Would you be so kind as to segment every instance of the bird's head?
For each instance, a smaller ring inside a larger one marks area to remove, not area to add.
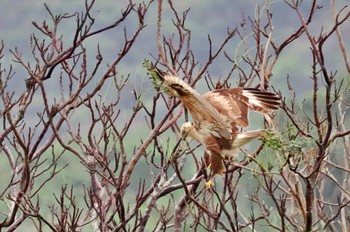
[[[195,133],[195,129],[193,123],[191,122],[188,122],[184,123],[181,127],[181,133],[182,137],[184,140],[188,137],[194,138]]]

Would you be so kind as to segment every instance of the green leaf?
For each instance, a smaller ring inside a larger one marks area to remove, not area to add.
[[[147,74],[149,77],[154,88],[158,91],[163,91],[165,90],[161,83],[163,83],[159,76],[155,66],[153,64],[149,59],[145,58],[142,64],[143,67],[147,69]]]
[[[265,145],[274,150],[279,150],[283,148],[285,144],[283,140],[277,132],[269,130],[265,132],[264,136],[260,139]]]

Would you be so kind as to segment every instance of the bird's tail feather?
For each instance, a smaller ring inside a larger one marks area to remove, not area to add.
[[[236,138],[234,140],[232,146],[234,148],[239,148],[252,140],[256,138],[258,138],[262,137],[265,132],[265,130],[256,130],[252,131],[247,131],[238,133]]]

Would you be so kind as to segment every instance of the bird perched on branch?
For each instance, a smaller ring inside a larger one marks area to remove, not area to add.
[[[252,140],[252,139],[264,136],[264,130],[244,131],[240,131],[239,127],[246,127],[249,125],[248,118],[248,112],[251,110],[266,114],[273,110],[278,109],[281,103],[281,99],[276,94],[269,92],[265,92],[258,89],[250,88],[239,88],[221,89],[208,92],[202,96],[185,82],[178,77],[155,68],[149,71],[157,73],[152,78],[156,77],[167,94],[178,97],[191,114],[193,121],[184,123],[181,128],[181,132],[184,137],[188,136],[198,141],[204,145],[209,157],[210,167],[214,174],[223,174],[225,170],[224,160],[230,160],[236,157],[239,151],[240,147]]]

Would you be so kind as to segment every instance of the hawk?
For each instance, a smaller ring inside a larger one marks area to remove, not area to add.
[[[210,167],[214,174],[223,174],[225,170],[224,160],[230,160],[236,157],[241,146],[256,138],[263,136],[265,130],[240,131],[239,127],[248,127],[248,113],[250,110],[266,114],[273,110],[278,109],[281,103],[281,99],[276,94],[269,92],[265,92],[255,88],[240,88],[220,89],[208,92],[202,96],[185,82],[176,76],[164,72],[158,69],[154,69],[165,90],[169,95],[177,97],[182,101],[184,107],[188,109],[192,116],[193,121],[184,123],[181,128],[181,132],[184,137],[189,136],[204,145],[209,157]]]

